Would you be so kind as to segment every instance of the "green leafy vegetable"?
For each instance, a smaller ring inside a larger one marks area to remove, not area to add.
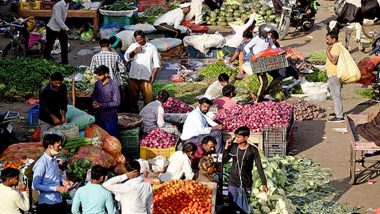
[[[206,77],[210,77],[215,78],[219,76],[219,74],[224,73],[225,73],[230,76],[232,76],[236,74],[236,71],[232,70],[222,62],[218,61],[218,62],[213,63],[205,67],[200,71],[199,75]]]

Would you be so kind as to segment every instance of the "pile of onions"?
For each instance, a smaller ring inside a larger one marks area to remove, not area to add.
[[[190,112],[194,109],[193,108],[192,106],[185,103],[180,100],[170,97],[168,99],[163,105],[165,113],[185,113]]]
[[[147,132],[147,134],[143,137],[140,145],[143,146],[150,148],[168,148],[176,145],[176,143],[178,140],[178,136],[168,133],[159,128],[158,128],[151,131]]]
[[[250,128],[251,132],[262,132],[265,126],[272,127],[284,127],[288,126],[291,117],[292,105],[282,102],[278,103],[271,101],[255,104],[241,105],[237,105],[233,108],[229,109],[224,109],[217,112],[214,119],[219,122],[223,124],[224,130],[229,132],[233,131],[237,128],[242,126],[246,126]]]

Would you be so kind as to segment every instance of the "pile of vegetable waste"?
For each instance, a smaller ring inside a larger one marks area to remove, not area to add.
[[[49,82],[51,74],[55,72],[59,72],[63,74],[63,76],[68,76],[74,73],[82,72],[82,69],[75,67],[71,65],[63,65],[55,63],[54,62],[42,59],[23,58],[19,58],[14,60],[6,59],[0,59],[0,98],[16,101],[22,101],[32,96],[37,96],[39,91],[40,87]]]

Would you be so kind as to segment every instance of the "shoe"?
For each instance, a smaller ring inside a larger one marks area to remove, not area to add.
[[[336,114],[335,113],[331,113],[327,116],[332,117],[336,117]]]
[[[344,118],[337,118],[336,117],[326,120],[329,122],[336,122],[334,123],[344,122]]]

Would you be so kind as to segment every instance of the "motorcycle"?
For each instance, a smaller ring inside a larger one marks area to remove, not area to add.
[[[317,12],[319,4],[316,0],[306,0],[307,4],[301,7],[297,6],[295,2],[290,2],[289,0],[285,0],[284,7],[283,5],[281,14],[280,21],[277,27],[279,34],[279,40],[283,40],[287,34],[290,26],[297,28],[301,27],[303,31],[308,31],[313,27],[315,20],[315,16]]]
[[[19,113],[17,112],[13,112],[9,111],[3,114],[0,114],[0,154],[5,150],[12,144],[19,143],[19,139],[16,135],[11,124],[10,123],[15,120],[19,118]]]
[[[23,20],[16,20],[12,22],[7,22],[4,20],[0,20],[0,32],[6,37],[10,37],[10,41],[1,52],[1,57],[6,58],[15,59],[19,57],[25,57],[29,49],[35,45],[37,45],[41,54],[45,44],[45,42],[40,34],[36,33],[29,33],[27,23],[27,19]]]

